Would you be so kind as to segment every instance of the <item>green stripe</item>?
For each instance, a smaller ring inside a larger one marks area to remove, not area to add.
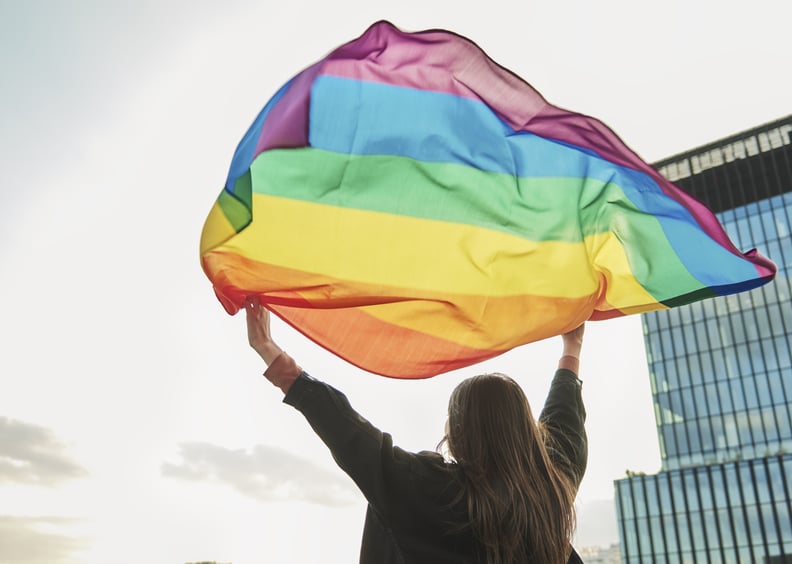
[[[236,181],[234,187],[234,193],[232,194],[225,190],[222,191],[217,200],[219,206],[228,220],[235,230],[238,233],[248,225],[252,218],[252,185],[251,172],[247,171],[244,175],[240,176]]]
[[[328,205],[472,225],[507,233],[533,241],[581,242],[585,236],[613,231],[622,243],[634,276],[659,302],[701,287],[682,264],[665,236],[657,218],[638,210],[617,184],[589,178],[520,178],[506,174],[489,172],[453,163],[428,163],[404,157],[348,155],[306,147],[301,149],[273,150],[261,153],[251,165],[253,192]]]

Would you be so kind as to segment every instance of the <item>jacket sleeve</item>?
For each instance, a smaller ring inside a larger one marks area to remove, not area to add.
[[[312,378],[303,372],[292,385],[283,401],[300,411],[320,438],[327,446],[338,465],[352,478],[375,511],[387,522],[391,513],[390,501],[395,479],[405,473],[399,471],[409,467],[412,454],[393,446],[391,435],[382,432],[355,411],[343,393],[328,385]]]
[[[554,376],[549,393],[539,419],[540,423],[545,427],[547,434],[547,445],[551,458],[565,472],[577,490],[584,475],[587,463],[588,446],[585,425],[586,414],[581,395],[581,383],[573,371],[559,368]]]

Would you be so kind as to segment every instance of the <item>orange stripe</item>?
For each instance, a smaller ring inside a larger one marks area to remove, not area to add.
[[[256,294],[286,321],[318,343],[352,363],[372,372],[404,378],[424,377],[475,363],[502,353],[516,346],[562,333],[589,318],[597,296],[581,298],[551,298],[539,296],[499,296],[495,297],[437,293],[389,286],[378,286],[332,280],[328,277],[261,263],[234,254],[215,251],[203,256],[205,271],[214,284],[219,299],[231,314],[240,308],[246,296]],[[460,336],[452,341],[446,335]]]

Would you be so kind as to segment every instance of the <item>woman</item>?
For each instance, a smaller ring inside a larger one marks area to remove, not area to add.
[[[342,393],[308,376],[271,338],[268,311],[253,297],[246,304],[249,343],[269,367],[263,375],[285,393],[284,402],[301,411],[343,470],[353,479],[369,502],[364,529],[360,562],[366,564],[414,563],[439,564],[509,564],[518,563],[555,564],[581,561],[570,545],[574,527],[573,499],[586,468],[587,442],[584,426],[585,416],[577,374],[584,326],[563,335],[564,351],[538,424],[534,421],[527,399],[517,383],[502,374],[481,375],[461,382],[450,397],[445,442],[454,461],[449,462],[436,452],[409,453],[393,445],[390,435],[381,432],[353,410]]]

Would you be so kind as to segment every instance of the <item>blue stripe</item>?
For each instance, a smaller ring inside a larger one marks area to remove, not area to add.
[[[233,157],[230,167],[225,186],[225,190],[232,194],[235,183],[238,178],[247,172],[255,155],[255,151],[263,126],[268,115],[290,88],[292,84],[297,77],[295,76],[280,88],[264,107],[249,128],[238,145]]]
[[[486,171],[524,177],[580,177],[582,182],[589,178],[617,185],[639,210],[656,217],[680,260],[691,274],[705,286],[721,286],[759,277],[755,267],[748,261],[733,254],[708,237],[685,207],[664,193],[649,175],[611,162],[598,156],[589,149],[543,138],[532,133],[516,131],[503,121],[483,102],[449,94],[324,75],[314,81],[311,92],[309,144],[313,147],[335,152],[362,155],[396,155],[427,162],[457,163]],[[612,225],[611,230],[619,236],[619,225]],[[625,225],[625,236],[630,229]]]

